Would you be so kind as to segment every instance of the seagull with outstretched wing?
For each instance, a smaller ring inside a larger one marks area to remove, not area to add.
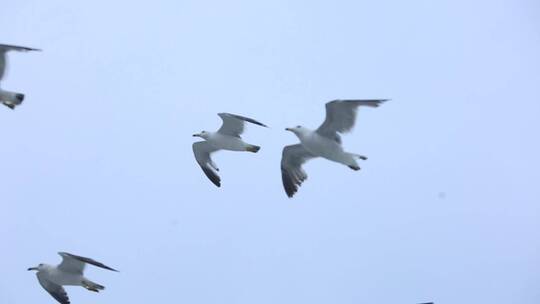
[[[36,275],[41,286],[55,299],[62,304],[70,304],[69,298],[63,286],[81,286],[91,291],[98,292],[106,288],[99,284],[95,283],[84,277],[84,270],[87,263],[101,268],[117,272],[118,271],[92,259],[64,252],[59,252],[59,254],[63,259],[61,263],[56,266],[44,264],[40,264],[36,267],[27,268],[30,272],[32,270],[37,271]]]
[[[7,52],[12,51],[24,52],[33,51],[41,51],[38,49],[32,48],[12,45],[0,44],[0,81],[2,80],[4,75],[7,68]],[[0,102],[6,106],[12,109],[21,104],[24,99],[24,94],[15,92],[7,91],[0,89]]]
[[[320,157],[343,164],[354,170],[360,169],[356,159],[360,159],[367,160],[365,156],[347,152],[343,150],[340,133],[345,133],[350,131],[354,127],[358,107],[362,106],[371,107],[377,107],[388,99],[374,99],[370,100],[334,100],[326,104],[326,119],[318,129],[312,130],[302,126],[285,129],[294,133],[300,140],[300,144],[285,146],[282,153],[281,168],[283,185],[287,196],[291,197],[297,192],[300,185],[307,179],[307,175],[301,166],[307,161],[313,158]]]
[[[203,131],[192,136],[197,137],[201,137],[205,141],[195,142],[192,146],[195,158],[197,162],[205,174],[213,184],[220,188],[221,184],[221,180],[217,172],[219,170],[217,166],[211,159],[211,154],[219,150],[240,151],[247,151],[255,153],[259,151],[260,147],[255,145],[249,144],[243,141],[240,135],[242,134],[245,128],[245,123],[247,122],[265,127],[267,126],[253,119],[238,115],[227,113],[219,113],[218,115],[223,120],[223,124],[217,132]]]

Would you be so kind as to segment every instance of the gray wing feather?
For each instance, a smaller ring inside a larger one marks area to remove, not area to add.
[[[302,169],[302,165],[307,161],[315,156],[310,153],[300,144],[285,146],[282,153],[281,168],[283,186],[288,197],[292,197],[298,190],[301,185],[307,178],[306,172]]]
[[[0,50],[5,51],[24,51],[22,52],[31,51],[41,51],[41,49],[27,47],[21,46],[12,45],[4,44],[0,44]]]
[[[221,186],[220,179],[219,175],[215,172],[215,168],[213,167],[213,163],[210,154],[218,150],[213,148],[206,142],[202,141],[193,143],[192,148],[197,162],[205,174],[209,179],[212,183],[219,187]]]
[[[31,48],[27,47],[11,45],[4,44],[0,44],[0,80],[2,80],[6,70],[7,62],[6,56],[6,52],[11,51],[24,51],[22,52],[31,51],[42,51],[39,49]]]
[[[238,115],[227,113],[217,113],[223,119],[223,123],[218,132],[227,135],[239,137],[243,133],[245,125],[244,122],[249,122],[260,126],[267,127],[266,125],[253,119],[246,117]]]
[[[66,272],[77,273],[82,274],[85,268],[85,264],[89,264],[105,269],[113,271],[118,272],[118,271],[112,268],[92,259],[64,252],[59,252],[59,254],[63,259],[61,263],[58,268]]]
[[[65,290],[62,286],[55,284],[45,279],[42,274],[38,271],[37,276],[38,280],[41,286],[56,300],[60,303],[63,304],[70,304],[70,301],[68,296]]]
[[[0,49],[0,80],[2,80],[5,73],[6,67],[6,53]]]
[[[371,100],[336,100],[326,103],[326,117],[324,122],[317,130],[318,133],[324,136],[334,139],[336,142],[341,143],[340,137],[338,133],[345,133],[351,130],[355,124],[357,109],[360,106],[378,107],[383,102],[389,99],[373,99]]]

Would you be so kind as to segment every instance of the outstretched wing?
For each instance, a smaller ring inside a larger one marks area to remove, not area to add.
[[[307,175],[302,166],[304,163],[315,156],[310,153],[300,144],[285,146],[282,153],[281,168],[283,186],[288,197],[292,197],[297,192],[303,181],[307,180]]]
[[[218,132],[224,134],[232,136],[238,137],[244,132],[245,122],[249,122],[260,126],[267,127],[267,126],[253,119],[245,117],[238,115],[227,113],[217,113],[223,119],[223,123]]]
[[[210,180],[213,183],[218,187],[221,187],[220,180],[220,176],[215,172],[219,170],[218,169],[213,162],[211,158],[210,154],[218,150],[209,145],[205,140],[200,142],[194,142],[192,148],[197,162],[205,174]]]
[[[0,44],[0,80],[2,80],[3,76],[4,76],[7,64],[6,53],[9,51],[24,51],[22,52],[31,51],[41,51],[41,50],[33,48],[18,46],[2,44]]]
[[[79,256],[64,252],[59,252],[59,255],[63,257],[62,263],[58,265],[58,269],[59,269],[65,272],[71,273],[82,274],[84,270],[86,264],[90,264],[101,268],[117,272],[118,271],[101,263],[89,258]]]
[[[0,80],[2,80],[5,73],[6,67],[6,52],[4,51],[0,48]]]
[[[345,133],[351,130],[355,124],[357,109],[360,106],[378,107],[383,102],[389,99],[374,99],[372,100],[336,100],[326,103],[326,117],[324,123],[316,130],[319,134],[332,139],[339,143],[341,142],[340,137],[338,133]]]
[[[70,304],[70,301],[68,296],[66,292],[62,286],[53,283],[45,279],[43,273],[39,272],[38,271],[37,276],[38,280],[41,286],[55,299],[60,303],[63,304]]]
[[[20,51],[24,52],[29,51],[41,51],[41,49],[27,47],[21,46],[12,45],[4,44],[0,44],[0,51],[5,51],[3,52],[12,51]]]

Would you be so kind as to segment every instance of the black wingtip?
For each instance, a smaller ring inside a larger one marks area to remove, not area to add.
[[[288,172],[284,169],[283,168],[281,169],[282,175],[282,181],[286,195],[289,197],[287,198],[293,198],[293,197],[298,190],[298,186],[294,183],[292,178]]]
[[[260,126],[268,128],[268,126],[254,119],[247,117],[235,114],[222,112],[223,113],[218,113],[219,116],[224,115],[228,115],[238,119],[246,121]]]
[[[100,262],[93,260],[93,259],[77,255],[66,252],[58,252],[59,255],[63,257],[65,256],[79,260],[79,261],[105,269],[116,272],[120,272],[119,271],[108,266]]]
[[[214,172],[213,173],[212,169],[202,166],[201,167],[203,171],[207,177],[213,184],[219,188],[221,187],[220,177]]]
[[[372,104],[365,104],[365,105],[373,107],[378,107],[385,102],[391,100],[389,99],[376,99],[368,101],[369,102]]]

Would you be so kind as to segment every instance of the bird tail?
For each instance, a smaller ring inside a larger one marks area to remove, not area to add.
[[[246,149],[246,151],[247,151],[251,152],[256,153],[260,150],[260,146],[253,145],[249,145]]]
[[[357,159],[367,160],[367,157],[357,154],[351,153],[347,153],[348,157],[346,157],[346,161],[344,162],[347,166],[353,170],[357,171],[361,169],[360,168],[356,160]]]
[[[84,280],[83,283],[83,285],[87,290],[95,292],[99,292],[100,290],[104,290],[105,288],[105,287],[101,285],[88,280]]]
[[[15,109],[14,108],[22,103],[25,97],[25,95],[21,93],[12,92],[3,90],[0,89],[0,100],[3,104],[11,109]]]

